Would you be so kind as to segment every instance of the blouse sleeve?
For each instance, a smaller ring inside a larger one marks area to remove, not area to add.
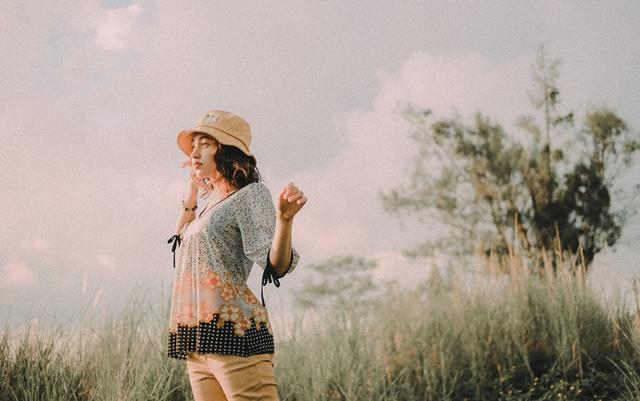
[[[184,238],[184,233],[191,222],[192,221],[189,221],[185,223],[179,231],[178,235],[182,238]]]
[[[275,232],[276,217],[276,213],[273,201],[269,189],[262,183],[251,183],[241,195],[239,206],[236,210],[236,220],[241,233],[243,250],[246,256],[251,260],[257,264],[264,270],[268,265],[271,266],[269,259],[269,254]],[[299,259],[299,255],[296,249],[292,245],[291,249],[292,253],[291,262],[286,270],[285,274],[289,273],[294,270],[297,265]]]

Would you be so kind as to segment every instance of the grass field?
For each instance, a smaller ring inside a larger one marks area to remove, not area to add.
[[[514,257],[501,266],[492,258],[487,258],[485,271],[472,277],[459,275],[448,277],[436,274],[410,291],[388,286],[379,301],[361,306],[322,311],[309,321],[300,310],[288,336],[276,345],[276,373],[281,400],[640,400],[640,320],[634,307],[630,310],[621,297],[603,297],[588,285],[584,271],[568,256],[554,275],[548,262],[542,275],[529,273],[519,258]],[[99,326],[80,330],[41,327],[23,335],[11,334],[6,328],[0,343],[0,400],[192,400],[184,363],[165,357],[167,305],[151,306],[139,301]]]

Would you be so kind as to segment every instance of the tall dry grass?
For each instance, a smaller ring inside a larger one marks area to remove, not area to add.
[[[377,304],[357,310],[348,307],[326,312],[311,325],[300,326],[291,339],[280,346],[279,367],[281,394],[289,400],[558,400],[640,400],[640,316],[626,307],[625,297],[602,296],[588,285],[586,270],[581,257],[561,250],[558,245],[555,250],[556,267],[547,253],[541,252],[540,264],[535,264],[512,248],[506,258],[478,256],[483,267],[471,275],[456,273],[448,277],[437,274],[411,292],[391,286]]]
[[[585,269],[578,257],[560,252],[555,272],[549,258],[542,257],[542,266],[529,266],[515,250],[502,260],[492,255],[480,258],[484,267],[473,274],[434,275],[411,291],[390,285],[381,289],[382,295],[377,301],[357,307],[342,305],[337,309],[321,311],[312,321],[306,321],[301,312],[286,339],[276,345],[276,372],[281,400],[640,400],[640,316],[627,308],[622,297],[603,298],[587,284]],[[0,341],[0,400],[192,400],[184,363],[165,358],[167,304],[151,305],[135,298],[126,310],[94,328],[71,331],[61,328],[40,328],[16,339],[6,330]]]

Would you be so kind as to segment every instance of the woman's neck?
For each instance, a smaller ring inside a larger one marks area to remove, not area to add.
[[[214,199],[219,199],[223,198],[237,189],[232,184],[227,182],[223,180],[221,183],[215,185],[215,186],[212,192],[213,198]]]

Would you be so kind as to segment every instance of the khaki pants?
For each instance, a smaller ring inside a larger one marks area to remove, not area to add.
[[[259,354],[246,357],[234,355],[216,354],[200,354],[191,352],[187,356],[187,369],[192,390],[195,401],[247,401],[252,400],[279,401],[276,382],[274,373],[273,354]]]

